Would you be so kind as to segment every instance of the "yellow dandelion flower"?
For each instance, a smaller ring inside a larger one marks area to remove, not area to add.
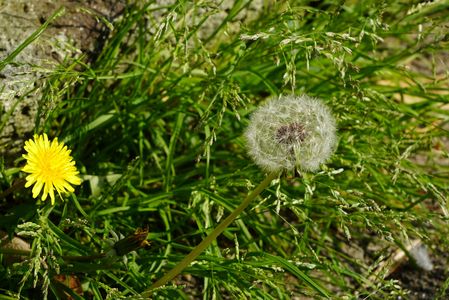
[[[70,155],[71,150],[68,150],[64,143],[59,143],[56,137],[51,143],[45,133],[42,135],[35,135],[34,138],[25,142],[25,149],[27,153],[22,156],[28,161],[21,171],[31,174],[26,177],[26,182],[25,187],[35,186],[32,188],[33,198],[36,198],[43,188],[42,200],[45,201],[49,194],[53,205],[55,201],[54,191],[56,190],[61,197],[61,193],[73,192],[74,190],[71,184],[78,185],[81,183],[81,179],[77,176],[79,173],[76,168],[73,159]]]

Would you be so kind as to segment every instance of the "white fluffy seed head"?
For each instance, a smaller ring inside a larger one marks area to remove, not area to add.
[[[321,100],[304,95],[300,96],[291,95],[277,97],[270,100],[264,105],[258,108],[251,116],[249,125],[245,133],[249,154],[260,167],[267,171],[272,172],[297,169],[303,171],[316,171],[332,154],[335,150],[337,141],[335,120],[330,110]]]

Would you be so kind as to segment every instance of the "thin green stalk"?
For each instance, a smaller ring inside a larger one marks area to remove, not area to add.
[[[254,199],[270,184],[272,180],[278,176],[278,173],[270,173],[246,198],[229,216],[225,219],[198,245],[180,262],[176,266],[157,281],[147,290],[141,296],[149,296],[152,290],[156,288],[164,285],[180,273],[220,235],[251,202]]]
[[[97,259],[105,258],[108,255],[105,253],[98,253],[100,254],[77,256],[62,256],[63,261],[70,261],[75,262],[73,261],[82,262],[91,262]],[[31,250],[26,250],[10,248],[0,248],[0,254],[19,256],[30,256],[32,252]]]
[[[60,7],[57,11],[50,16],[44,23],[13,51],[4,59],[0,61],[0,71],[2,71],[6,65],[10,64],[19,53],[25,48],[42,35],[42,34],[52,22],[65,13],[65,9],[64,7]]]

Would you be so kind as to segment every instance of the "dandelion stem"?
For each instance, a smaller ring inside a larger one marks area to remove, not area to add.
[[[276,178],[280,174],[277,172],[273,172],[268,175],[246,198],[228,217],[221,222],[218,226],[179,263],[176,266],[157,281],[147,290],[141,296],[149,296],[152,290],[156,288],[164,285],[180,273],[220,235],[236,218],[250,203],[256,197],[270,184],[272,180]]]

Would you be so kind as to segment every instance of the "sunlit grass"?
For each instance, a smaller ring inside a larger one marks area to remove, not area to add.
[[[336,118],[339,139],[337,151],[318,173],[287,173],[277,180],[192,264],[168,286],[157,289],[153,298],[177,299],[181,298],[284,299],[310,297],[391,299],[406,292],[397,283],[384,277],[389,269],[377,269],[397,249],[416,237],[429,244],[439,244],[442,251],[448,248],[447,204],[448,172],[447,158],[448,86],[447,61],[447,6],[443,1],[425,5],[405,4],[378,4],[374,1],[354,1],[344,4],[291,1],[264,2],[255,19],[235,21],[252,3],[238,0],[227,12],[210,2],[199,4],[179,0],[176,5],[160,6],[147,4],[129,5],[121,18],[114,23],[114,29],[98,58],[90,64],[76,59],[68,59],[46,81],[35,132],[56,136],[70,146],[84,182],[75,192],[53,208],[35,206],[29,190],[15,190],[0,200],[5,217],[0,219],[1,230],[18,234],[31,243],[31,259],[0,267],[2,294],[16,294],[23,284],[22,296],[31,299],[42,296],[41,285],[53,297],[64,290],[79,298],[96,299],[137,296],[175,265],[212,230],[219,221],[233,210],[265,175],[247,156],[243,134],[251,112],[271,95],[296,93],[321,98],[332,110]],[[147,226],[152,247],[139,249],[124,256],[81,261],[66,259],[75,256],[87,257],[109,251],[114,242]],[[24,160],[2,163],[0,184],[6,191],[15,180],[26,175],[18,172]],[[84,292],[82,297],[60,284],[53,278],[58,273],[78,276]],[[217,24],[211,20],[223,13],[227,16]]]

